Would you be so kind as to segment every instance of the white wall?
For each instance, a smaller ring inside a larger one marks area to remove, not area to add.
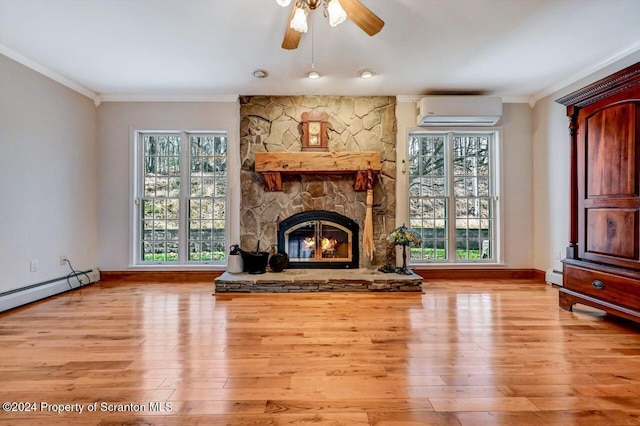
[[[63,254],[68,256],[75,269],[84,270],[97,266],[97,114],[91,100],[0,54],[0,272],[0,293],[65,276],[70,272],[68,265],[60,265],[59,256]],[[39,271],[30,272],[30,261],[38,259]]]
[[[570,141],[565,107],[553,101],[558,97],[547,97],[536,103],[534,110],[534,128],[533,132],[534,148],[534,221],[534,268],[541,271],[549,269],[562,270],[562,265],[560,261],[565,255],[565,249],[568,244],[569,232]]]
[[[528,104],[505,104],[503,106],[503,115],[497,126],[502,129],[502,161],[503,169],[501,186],[503,205],[502,217],[503,221],[503,266],[512,269],[533,268],[533,182],[532,111]],[[408,200],[406,175],[401,174],[402,159],[406,159],[406,143],[409,131],[422,129],[416,126],[416,102],[399,102],[396,110],[398,126],[398,195],[397,220],[399,225],[408,220]],[[460,269],[463,265],[451,265]],[[496,268],[496,264],[485,266]],[[482,267],[479,263],[472,267]],[[442,264],[433,266],[443,268]]]
[[[229,140],[229,169],[239,171],[239,102],[105,102],[98,107],[99,177],[97,186],[99,195],[98,236],[100,242],[98,258],[101,270],[116,271],[131,269],[130,260],[130,226],[131,188],[130,184],[132,143],[131,134],[133,130],[215,130],[228,132]],[[229,188],[230,204],[238,207],[240,194],[239,179],[233,179],[230,174]],[[230,222],[230,243],[239,243],[239,227],[238,214],[233,214],[231,209],[229,216]]]
[[[564,258],[569,239],[569,193],[570,139],[565,107],[554,101],[559,98],[635,63],[640,61],[640,50],[633,54],[549,95],[537,102],[534,108],[533,123],[534,192],[534,260],[533,268],[542,271],[549,269],[562,270],[560,259]]]

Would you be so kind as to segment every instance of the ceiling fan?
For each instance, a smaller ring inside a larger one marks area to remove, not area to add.
[[[284,36],[282,44],[282,48],[290,50],[298,47],[302,33],[307,31],[307,22],[306,17],[309,12],[315,10],[319,5],[324,5],[324,15],[328,16],[330,25],[335,26],[342,23],[347,17],[370,36],[377,34],[384,25],[384,21],[372,12],[358,0],[295,0]],[[278,4],[284,7],[288,6],[292,0],[276,0]]]

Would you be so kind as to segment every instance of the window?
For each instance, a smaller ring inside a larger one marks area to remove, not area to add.
[[[420,132],[410,133],[408,150],[409,168],[409,218],[411,227],[422,236],[422,245],[411,249],[411,259],[413,263],[439,262],[444,263],[474,263],[478,262],[497,263],[498,257],[497,177],[497,155],[496,148],[498,132],[493,131],[468,133],[458,132]]]
[[[177,265],[211,263],[223,264],[226,258],[227,164],[227,136],[223,133],[202,132],[198,133],[176,132],[139,132],[136,136],[136,163],[137,179],[135,185],[134,264],[166,264]]]

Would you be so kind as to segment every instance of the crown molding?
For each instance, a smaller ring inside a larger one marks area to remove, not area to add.
[[[640,51],[640,42],[637,42],[617,52],[600,62],[579,72],[560,82],[538,92],[532,96],[529,102],[532,107],[541,99],[563,89],[576,82],[593,74],[598,71],[628,56]]]
[[[144,95],[128,94],[103,94],[100,96],[102,102],[238,102],[239,95],[234,94],[220,95],[156,95],[148,94]]]
[[[397,95],[395,100],[399,103],[415,103],[419,102],[421,98],[430,95]],[[503,103],[529,103],[530,98],[526,96],[505,96],[501,98]]]
[[[27,67],[76,92],[93,100],[95,105],[97,106],[101,103],[100,95],[95,92],[68,78],[26,57],[1,44],[0,45],[0,54],[5,56]]]
[[[425,95],[397,95],[395,100],[399,103],[417,103]]]
[[[103,102],[238,102],[239,95],[230,94],[224,95],[153,95],[115,94],[100,94],[42,65],[23,55],[18,53],[4,45],[0,44],[0,54],[5,56],[51,79],[76,92],[93,100],[95,107],[99,106]],[[557,92],[582,79],[628,56],[640,51],[640,42],[637,42],[617,52],[608,58],[592,66],[585,69],[554,85],[548,87],[534,94],[530,97],[517,96],[513,97],[508,96],[502,97],[503,103],[527,103],[533,108],[537,102],[545,97]],[[395,100],[399,103],[417,103],[424,95],[397,95]]]
[[[502,102],[505,103],[512,104],[529,103],[530,99],[530,97],[526,96],[505,96],[503,97],[502,98]]]
[[[571,106],[581,108],[612,96],[615,94],[627,91],[640,86],[640,63],[637,63],[616,73],[595,82],[591,84],[556,100],[556,102],[561,104],[567,107]]]

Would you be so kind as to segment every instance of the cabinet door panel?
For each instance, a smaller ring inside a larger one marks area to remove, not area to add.
[[[636,105],[632,103],[626,103],[612,106],[598,111],[591,116],[587,118],[586,127],[587,131],[586,136],[587,141],[586,148],[587,197],[638,196],[636,163],[637,159],[635,132],[635,113]]]
[[[578,249],[580,258],[593,261],[636,269],[640,269],[640,186],[639,182],[640,166],[640,109],[637,101],[601,105],[595,104],[581,111],[583,125],[578,132],[578,174],[583,176],[578,188],[579,197],[578,232]]]
[[[617,209],[604,208],[600,209],[587,209],[587,215],[586,246],[588,252],[591,253],[630,259],[638,259],[638,209]]]

